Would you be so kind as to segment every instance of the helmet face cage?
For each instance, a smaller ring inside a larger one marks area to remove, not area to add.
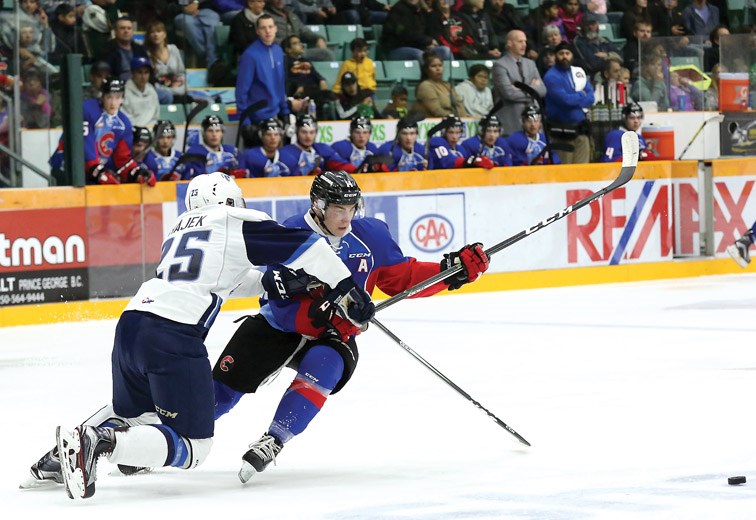
[[[185,203],[188,210],[193,210],[201,207],[213,205],[224,205],[243,208],[246,206],[240,187],[236,183],[233,177],[221,172],[214,172],[209,174],[201,174],[195,177],[188,185],[185,199]]]
[[[171,121],[167,120],[159,120],[155,126],[153,130],[156,139],[166,136],[176,138],[176,130],[174,125]]]
[[[324,213],[330,204],[347,205],[355,205],[355,219],[364,216],[364,201],[361,194],[361,190],[352,176],[342,170],[336,171],[325,171],[315,177],[310,192],[311,203],[314,210]]]
[[[479,135],[481,138],[485,136],[486,133],[489,128],[501,129],[501,125],[500,121],[497,116],[491,116],[489,117],[485,117],[480,121],[479,126]]]

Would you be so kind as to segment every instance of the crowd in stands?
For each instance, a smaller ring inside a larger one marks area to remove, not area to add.
[[[499,135],[507,164],[525,164],[549,147],[539,160],[583,163],[605,159],[605,144],[591,135],[591,108],[604,104],[634,116],[643,111],[636,102],[654,102],[657,110],[716,110],[721,40],[734,32],[755,34],[756,28],[731,19],[727,0],[558,0],[542,0],[536,8],[522,10],[503,0],[236,0],[18,0],[19,25],[15,26],[15,11],[0,12],[0,57],[4,72],[20,81],[23,125],[32,129],[60,125],[62,113],[57,85],[63,60],[72,52],[83,54],[87,75],[84,96],[102,102],[102,85],[118,79],[123,85],[118,112],[133,128],[160,130],[161,105],[199,103],[208,95],[188,85],[187,65],[206,69],[208,85],[234,87],[245,152],[229,151],[236,162],[225,167],[246,176],[307,174],[301,166],[286,164],[289,155],[314,154],[313,164],[328,163],[316,147],[303,146],[299,134],[308,128],[317,133],[317,119],[361,120],[356,130],[369,131],[371,118],[400,118],[396,139],[382,155],[391,159],[380,163],[387,169],[424,169],[435,163],[432,143],[401,141],[422,117],[471,117]],[[247,169],[246,152],[263,146],[260,156],[272,157],[270,134],[280,134],[281,165]],[[672,57],[700,57],[702,70],[713,80],[705,91],[689,75],[670,64]],[[420,64],[420,78],[391,77],[378,79],[377,69],[394,60]],[[438,138],[447,140],[446,151],[456,158],[485,157],[484,144],[474,153],[461,149],[447,127]],[[329,41],[327,29],[347,25],[359,27],[348,41]],[[531,151],[520,157],[511,148],[511,138],[524,131]],[[335,154],[332,163],[351,164],[355,171],[366,169],[364,156],[359,163]],[[324,74],[321,62],[338,64],[336,77]],[[188,161],[179,170],[179,177],[197,170]],[[615,120],[615,126],[627,124],[625,115]],[[223,130],[223,120],[207,127]],[[460,61],[466,75],[453,70]],[[169,172],[153,172],[159,180]],[[607,38],[606,27],[615,31]]]

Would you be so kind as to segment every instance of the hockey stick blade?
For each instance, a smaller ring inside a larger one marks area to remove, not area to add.
[[[405,343],[401,339],[375,318],[369,320],[380,329],[402,348],[427,368],[448,385],[470,402],[477,408],[483,412],[497,424],[516,438],[524,445],[531,446],[531,444],[516,431],[479,403],[447,377]]]
[[[490,256],[512,245],[574,212],[629,182],[636,171],[639,153],[639,143],[637,134],[633,132],[625,132],[622,137],[623,156],[622,167],[618,176],[612,183],[589,196],[561,210],[531,227],[524,230],[485,250],[486,254]],[[463,270],[462,265],[458,264],[451,268],[441,272],[381,302],[376,305],[376,312],[414,295],[443,280]]]

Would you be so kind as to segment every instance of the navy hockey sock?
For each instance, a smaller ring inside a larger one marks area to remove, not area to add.
[[[215,396],[215,408],[214,419],[216,420],[229,411],[236,405],[244,394],[230,388],[224,384],[214,380],[213,380]]]
[[[323,406],[327,397],[335,387],[342,376],[344,367],[344,362],[339,353],[331,347],[319,345],[310,349],[299,364],[298,374],[284,395],[278,407],[268,433],[284,443],[303,431]]]
[[[165,425],[149,425],[159,430],[164,436],[167,442],[168,454],[164,466],[183,467],[186,463],[189,452],[185,439],[177,434],[173,429]]]

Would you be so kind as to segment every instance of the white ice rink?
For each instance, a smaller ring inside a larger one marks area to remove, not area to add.
[[[331,398],[306,432],[287,444],[276,463],[243,487],[237,478],[241,455],[265,430],[293,373],[288,371],[255,395],[248,396],[217,424],[214,448],[204,466],[190,472],[164,467],[144,476],[122,477],[111,473],[116,468],[101,458],[96,496],[80,503],[68,499],[63,489],[21,491],[16,488],[38,457],[53,445],[55,425],[81,422],[108,400],[110,393],[110,351],[115,321],[0,328],[0,380],[3,426],[0,430],[0,516],[5,519],[134,518],[138,512],[151,518],[280,519],[459,519],[463,518],[604,519],[756,519],[756,274],[658,282],[452,296],[402,302],[378,314],[381,321],[458,385],[532,443],[531,449],[523,446],[374,327],[359,338],[361,360],[353,379],[343,392]],[[207,342],[213,362],[236,326],[231,321],[241,313],[222,313]],[[748,484],[729,487],[727,476],[747,475]]]

